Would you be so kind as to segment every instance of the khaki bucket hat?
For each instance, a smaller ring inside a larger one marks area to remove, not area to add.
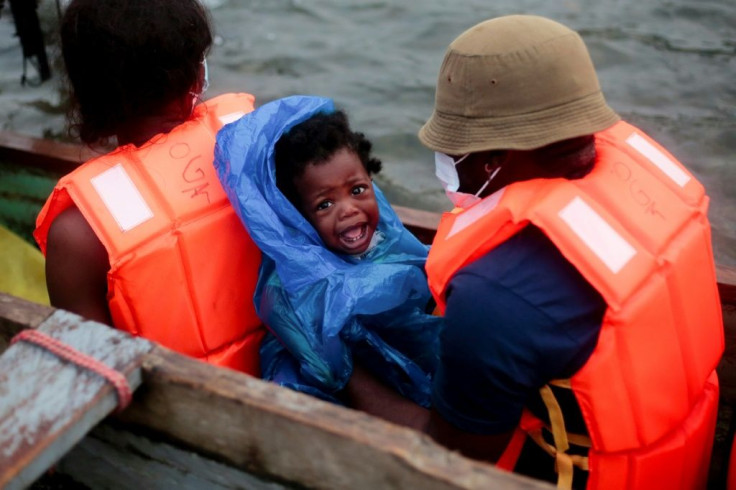
[[[420,141],[430,149],[453,155],[497,149],[534,149],[555,142],[604,130],[619,120],[618,116],[607,104],[601,91],[594,67],[584,42],[576,32],[552,20],[537,16],[513,15],[485,21],[467,30],[449,45],[439,73],[433,114],[419,132]]]

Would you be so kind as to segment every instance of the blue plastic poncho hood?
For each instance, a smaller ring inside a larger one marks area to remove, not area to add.
[[[403,394],[426,406],[429,402],[430,380],[437,358],[436,342],[441,319],[424,313],[430,297],[423,268],[428,249],[405,229],[378,187],[374,185],[380,216],[378,228],[385,238],[362,258],[340,255],[326,249],[315,229],[276,187],[274,146],[282,134],[317,113],[335,111],[332,100],[318,97],[294,96],[269,103],[222,129],[217,136],[215,167],[229,198],[252,237],[264,254],[254,300],[257,312],[274,336],[265,339],[261,352],[261,364],[264,378],[335,401],[333,395],[344,387],[352,372],[353,357]]]

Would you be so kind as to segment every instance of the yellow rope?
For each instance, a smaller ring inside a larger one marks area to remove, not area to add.
[[[538,445],[555,459],[555,469],[558,474],[557,488],[568,490],[572,488],[573,474],[573,467],[577,467],[585,471],[589,471],[589,461],[587,456],[572,455],[566,454],[571,442],[576,445],[586,447],[591,447],[591,440],[587,435],[573,434],[568,434],[565,428],[564,419],[561,408],[549,385],[546,385],[540,389],[540,394],[549,414],[550,424],[549,429],[553,435],[554,445],[550,445],[544,439],[541,428],[534,431],[530,431],[529,435]],[[570,388],[570,380],[555,380],[549,384]]]
[[[560,379],[550,380],[547,385],[550,385],[568,389],[572,389],[570,377],[565,379]]]
[[[564,420],[561,409],[549,385],[546,385],[540,389],[540,393],[549,413],[550,423],[554,440],[555,446],[558,452],[565,452],[569,449],[569,445],[565,428]]]

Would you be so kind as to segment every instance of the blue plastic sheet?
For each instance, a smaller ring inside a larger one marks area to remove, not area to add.
[[[274,156],[274,145],[283,133],[316,113],[334,111],[332,100],[318,97],[294,96],[269,103],[222,129],[217,136],[215,163],[221,182],[245,226],[264,254],[254,301],[258,313],[273,335],[268,336],[261,347],[261,367],[265,379],[336,402],[335,394],[344,388],[352,373],[354,357],[363,366],[404,395],[425,406],[429,405],[431,376],[437,361],[437,340],[441,319],[425,312],[430,296],[423,271],[428,249],[406,230],[378,187],[374,185],[380,216],[378,230],[385,238],[362,258],[337,254],[327,249],[313,227],[276,187]]]

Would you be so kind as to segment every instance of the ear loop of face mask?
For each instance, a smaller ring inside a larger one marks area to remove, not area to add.
[[[196,105],[197,101],[207,90],[209,86],[209,82],[208,67],[206,58],[203,58],[200,63],[203,67],[203,71],[204,71],[201,91],[198,94],[190,91],[189,93],[192,97],[192,109]]]
[[[204,70],[203,83],[200,95],[205,93],[209,87],[209,83],[208,66],[206,58],[203,58],[202,62],[201,63],[203,66]]]
[[[458,208],[466,209],[471,206],[482,200],[480,196],[483,191],[487,188],[490,183],[502,168],[499,166],[490,174],[488,178],[478,191],[473,195],[465,193],[457,192],[448,195],[455,206]]]
[[[500,164],[493,172],[489,174],[489,177],[479,190],[474,194],[474,197],[479,197],[481,193],[485,190],[501,169],[501,168]]]
[[[470,154],[465,155],[456,160],[444,153],[436,152],[435,156],[436,168],[436,175],[442,183],[448,197],[455,206],[462,208],[466,208],[480,200],[480,194],[485,190],[501,169],[500,165],[491,173],[486,181],[475,194],[471,194],[458,191],[459,185],[459,177],[457,173],[456,165],[466,159]]]

